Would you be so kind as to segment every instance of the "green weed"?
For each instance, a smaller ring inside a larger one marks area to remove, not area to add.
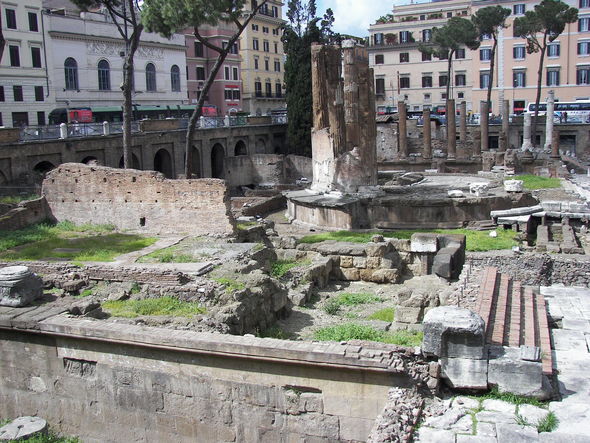
[[[0,204],[17,204],[24,201],[32,200],[40,198],[40,196],[38,195],[33,194],[29,195],[7,196],[0,197]]]
[[[389,322],[392,322],[394,318],[394,314],[395,310],[394,308],[384,308],[372,314],[367,318],[370,320],[377,320]]]
[[[133,283],[130,290],[131,294],[137,294],[141,292],[141,285],[137,282],[133,282]]]
[[[292,335],[284,331],[280,328],[275,325],[268,328],[263,331],[257,331],[256,336],[263,338],[273,338],[285,340],[288,340],[292,338]]]
[[[138,262],[143,263],[188,263],[196,261],[194,256],[189,254],[184,253],[180,253],[178,246],[173,246],[167,248],[161,249],[145,255],[139,258]]]
[[[537,430],[539,433],[546,432],[551,432],[555,430],[559,426],[559,421],[557,417],[553,411],[550,411],[546,416],[537,423]]]
[[[238,223],[236,226],[238,230],[246,230],[254,226],[256,226],[259,224],[256,222],[241,222],[243,223]]]
[[[214,280],[214,281],[225,286],[226,292],[231,293],[241,290],[245,288],[245,284],[243,282],[239,282],[238,280],[226,277],[217,277],[212,279]]]
[[[505,392],[499,392],[498,387],[493,387],[489,392],[482,395],[476,396],[471,397],[476,398],[482,401],[488,399],[493,399],[500,400],[517,405],[528,404],[539,407],[546,407],[546,403],[531,397],[528,397],[511,393]]]
[[[405,331],[386,332],[377,330],[371,327],[352,323],[345,324],[321,328],[315,332],[314,339],[322,341],[345,341],[354,339],[381,342],[400,345],[401,346],[415,346],[420,344],[423,336],[421,332]]]
[[[307,265],[311,263],[311,260],[277,260],[271,264],[271,270],[270,275],[275,278],[280,278],[284,276],[288,272],[292,269],[301,266]]]
[[[102,304],[102,308],[111,315],[115,317],[134,318],[141,315],[162,316],[166,315],[182,317],[190,317],[194,315],[205,313],[207,310],[195,302],[186,302],[170,296],[144,299],[138,300],[127,300],[107,301]]]
[[[343,293],[329,299],[324,303],[323,310],[330,315],[334,315],[339,312],[340,308],[343,306],[353,306],[382,301],[381,298],[370,293]]]
[[[323,309],[326,313],[331,315],[335,315],[339,312],[341,305],[337,299],[331,298],[330,299],[326,301],[323,307]]]
[[[77,296],[75,297],[80,298],[82,298],[87,297],[92,295],[93,293],[92,289],[85,289]]]

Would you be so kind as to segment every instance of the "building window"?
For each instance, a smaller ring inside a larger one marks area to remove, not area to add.
[[[490,73],[488,72],[480,72],[480,89],[487,89],[490,81]]]
[[[456,50],[455,54],[455,58],[458,59],[465,59],[466,55],[466,53],[465,48],[460,48]]]
[[[431,61],[432,59],[432,55],[429,53],[421,53],[422,55],[422,61]]]
[[[194,49],[195,57],[203,57],[204,55],[204,48],[202,42],[196,41],[194,43]]]
[[[405,43],[412,42],[413,40],[412,35],[410,31],[401,31],[400,34],[400,43]]]
[[[196,69],[196,79],[199,80],[205,80],[205,68],[201,66],[197,66]]]
[[[0,85],[0,102],[4,102],[5,100],[5,95],[4,86]]]
[[[583,67],[579,67],[577,70],[577,85],[590,85],[590,66],[587,66]]]
[[[42,111],[38,111],[37,114],[37,121],[39,126],[44,126],[46,123],[45,114],[46,113]]]
[[[35,86],[34,89],[35,97],[35,101],[40,102],[44,101],[44,90],[43,86]]]
[[[232,54],[237,55],[239,51],[238,43],[236,41],[231,47],[229,53]]]
[[[19,46],[13,45],[9,45],[9,50],[10,66],[15,67],[19,67],[20,65],[20,61]]]
[[[482,34],[481,36],[481,40],[491,40],[492,37],[491,34]]]
[[[590,0],[579,0],[579,8],[586,8],[590,7]]]
[[[458,92],[458,97],[459,99],[463,99],[464,97],[464,93],[462,92]]]
[[[517,4],[513,5],[513,14],[516,15],[524,15],[526,10],[526,5],[524,4]]]
[[[578,24],[578,31],[581,32],[586,32],[590,31],[590,17],[586,17],[584,18],[580,18]]]
[[[404,89],[406,88],[410,88],[410,77],[401,77],[400,80],[400,88]]]
[[[266,93],[266,97],[271,98],[272,96],[272,84],[270,82],[266,82],[265,85]]]
[[[259,29],[259,25],[255,24],[252,24],[252,30],[254,31],[258,31]]]
[[[78,81],[78,69],[76,60],[70,57],[65,60],[64,64],[65,86],[65,90],[79,90]]]
[[[400,53],[400,63],[405,63],[409,62],[409,53],[405,52],[404,53]]]
[[[266,59],[264,60],[265,64],[265,71],[269,71],[269,59]]]
[[[240,100],[241,96],[240,91],[241,90],[237,88],[233,88],[233,91],[232,96],[233,100]]]
[[[256,38],[254,38],[253,41],[253,50],[259,50],[259,40]]]
[[[446,74],[444,75],[439,75],[439,86],[442,87],[447,86],[448,80],[448,78]]]
[[[256,81],[254,85],[255,85],[255,93],[256,97],[262,97],[262,85],[260,81]]]
[[[23,100],[23,90],[22,86],[18,85],[19,86],[15,85],[13,87],[13,97],[15,102],[22,102]]]
[[[13,9],[5,9],[6,23],[7,30],[8,29],[17,29],[16,11]]]
[[[145,69],[146,77],[146,90],[151,92],[155,92],[157,88],[156,81],[156,69],[154,64],[150,63],[149,62],[146,66],[146,71]]]
[[[547,86],[559,86],[560,82],[560,75],[559,70],[551,69],[552,70],[547,70]]]
[[[276,83],[275,86],[276,96],[277,98],[281,98],[282,96],[282,87],[281,83]]]
[[[482,48],[484,49],[480,49],[480,61],[490,61],[491,59],[491,52],[492,52],[490,48]]]
[[[259,61],[258,57],[255,57],[254,60],[254,69],[257,70],[259,69]]]
[[[446,15],[447,18],[451,18],[453,16],[452,12],[447,12]]]
[[[516,88],[521,88],[526,87],[526,73],[523,71],[517,71],[513,72],[513,87]]]
[[[430,101],[431,99],[431,95],[430,93],[426,93],[425,95],[424,93],[424,100],[426,101]]]
[[[40,68],[42,67],[41,60],[41,49],[38,47],[31,47],[31,49],[32,67],[36,68]]]
[[[373,39],[374,45],[383,45],[384,39],[384,34],[382,33],[377,33],[373,35]]]
[[[525,59],[526,55],[526,50],[525,46],[517,46],[513,47],[513,58],[516,59]]]
[[[441,100],[446,100],[447,98],[447,96],[446,91],[445,93],[441,93]]]
[[[455,86],[466,86],[466,75],[464,74],[456,74],[455,77]]]
[[[110,66],[107,60],[100,60],[97,67],[98,69],[98,90],[111,90],[110,79]]]
[[[278,17],[278,7],[274,6],[272,6],[272,16],[274,17]]]
[[[263,33],[268,34],[269,32],[269,28],[264,26],[263,25],[262,31]]]
[[[274,42],[274,53],[278,54],[278,43],[276,42]]]
[[[38,23],[37,14],[33,12],[28,12],[29,30],[32,32],[38,32]]]
[[[583,42],[578,42],[577,47],[577,54],[580,55],[590,55],[590,41],[585,41]]]
[[[422,87],[432,87],[432,76],[428,75],[422,77]]]
[[[227,80],[231,80],[231,73],[230,68],[229,66],[225,66],[224,69],[224,79]]]
[[[553,44],[549,44],[547,48],[547,56],[550,57],[559,57],[560,55],[560,44],[558,43],[551,43]]]
[[[375,64],[384,64],[384,55],[382,54],[376,54],[375,57]]]
[[[263,40],[263,51],[266,52],[270,52],[270,49],[269,42],[265,40],[264,42]]]
[[[28,112],[12,112],[12,126],[15,127],[20,127],[27,126],[29,125]]]
[[[238,67],[232,67],[232,77],[234,81],[238,81],[239,79],[239,71]]]
[[[421,21],[426,19],[426,15],[425,14],[421,14],[419,18],[420,18]]]
[[[279,60],[275,60],[274,63],[274,71],[277,72],[281,72],[281,64]]]
[[[174,92],[180,92],[181,88],[180,79],[180,70],[178,66],[177,65],[173,65],[170,72],[171,78],[171,90]]]
[[[379,95],[384,96],[385,94],[385,79],[383,78],[377,78],[375,81],[375,91],[376,95]]]
[[[431,40],[432,34],[432,30],[430,29],[426,29],[422,31],[422,41],[424,42],[428,42]]]
[[[232,90],[228,88],[227,88],[225,89],[224,90],[224,99],[227,100],[232,100]]]

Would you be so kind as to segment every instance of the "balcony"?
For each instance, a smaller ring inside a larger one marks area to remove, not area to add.
[[[282,93],[276,94],[269,92],[255,91],[255,94],[254,94],[257,99],[283,99],[284,95]]]

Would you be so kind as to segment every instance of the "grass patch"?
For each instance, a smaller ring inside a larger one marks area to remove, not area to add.
[[[164,297],[135,300],[129,300],[107,301],[102,304],[102,308],[111,315],[115,317],[134,318],[141,315],[162,316],[168,315],[182,317],[190,317],[194,315],[205,313],[207,310],[195,302],[186,302],[170,296],[164,296]]]
[[[270,275],[275,278],[280,278],[284,276],[288,272],[292,269],[301,266],[310,264],[312,260],[306,259],[308,260],[277,260],[271,264],[271,268]]]
[[[337,296],[329,298],[324,304],[323,309],[327,314],[333,315],[337,314],[342,306],[353,306],[382,301],[381,298],[370,293],[344,293]]]
[[[481,401],[488,399],[493,399],[500,400],[517,405],[528,404],[542,408],[546,407],[546,403],[537,399],[533,398],[506,392],[499,392],[498,387],[493,387],[489,392],[481,395],[470,397],[477,399]]]
[[[170,247],[155,251],[140,258],[138,261],[143,263],[147,262],[168,263],[189,263],[195,261],[193,256],[189,254],[184,253],[180,253],[176,247]]]
[[[322,341],[346,341],[355,339],[380,342],[405,346],[415,346],[420,344],[422,340],[422,333],[418,332],[401,330],[400,331],[390,332],[379,331],[371,327],[352,323],[345,324],[321,328],[315,332],[314,339]]]
[[[514,177],[514,179],[523,181],[523,185],[525,189],[530,190],[561,188],[561,180],[558,178],[543,177],[534,175],[520,175]]]
[[[54,258],[78,261],[112,261],[116,256],[141,249],[154,243],[156,239],[135,235],[112,233],[115,228],[111,225],[76,225],[67,221],[53,225],[46,223],[41,223],[16,231],[0,231],[0,258],[8,260],[36,260],[50,258]]]
[[[34,194],[29,195],[7,196],[0,197],[0,204],[17,204],[24,201],[33,200],[38,198],[41,196]]]
[[[322,233],[309,235],[304,237],[299,240],[300,243],[316,243],[328,240],[333,240],[346,242],[365,243],[370,241],[372,236],[376,234],[380,234],[387,238],[408,239],[415,233],[461,234],[466,235],[466,251],[483,251],[509,249],[519,244],[515,238],[517,234],[510,230],[497,229],[498,236],[495,238],[490,237],[488,231],[477,231],[466,229],[436,229],[434,230],[404,230],[385,232],[360,232],[342,231]]]
[[[537,423],[537,430],[539,433],[546,432],[551,432],[557,429],[559,421],[557,417],[554,412],[550,411],[546,416]]]
[[[245,289],[245,284],[235,279],[230,278],[226,277],[215,277],[217,278],[213,278],[213,280],[220,284],[225,286],[226,293],[227,292],[232,293],[241,290]]]
[[[238,230],[246,230],[254,226],[256,226],[260,224],[256,222],[240,222],[242,223],[238,223],[236,226]]]
[[[273,338],[277,339],[288,340],[292,339],[292,335],[284,331],[278,326],[275,325],[268,328],[263,331],[257,331],[256,336],[263,338]]]
[[[80,298],[82,298],[87,297],[92,295],[93,293],[92,289],[85,289],[77,296],[75,297]]]
[[[392,322],[394,318],[394,314],[395,310],[394,308],[384,308],[372,314],[367,318],[370,320],[377,320],[389,322]]]

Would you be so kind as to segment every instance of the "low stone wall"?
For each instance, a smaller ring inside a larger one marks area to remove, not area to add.
[[[72,318],[51,313],[49,307],[21,308],[18,314],[5,312],[9,308],[0,308],[0,343],[3,355],[0,361],[1,416],[40,415],[49,421],[56,430],[72,435],[79,435],[84,442],[157,441],[192,442],[234,441],[238,442],[319,441],[357,442],[366,440],[376,418],[383,411],[389,389],[394,386],[427,392],[427,385],[432,384],[432,364],[414,356],[412,351],[390,345],[354,343],[308,343],[169,330]]]
[[[49,215],[47,204],[44,198],[37,199],[19,203],[17,207],[12,209],[0,216],[0,230],[18,230],[35,223],[38,223],[47,219]]]
[[[43,183],[43,194],[47,201],[51,216],[58,221],[68,220],[78,224],[88,223],[99,224],[113,224],[119,229],[131,229],[147,233],[185,233],[193,235],[233,234],[233,219],[231,215],[228,191],[224,181],[218,179],[168,180],[162,174],[153,171],[125,170],[93,166],[76,163],[66,163],[49,172]]]
[[[469,253],[466,260],[474,266],[480,268],[491,266],[497,267],[499,272],[510,276],[516,280],[521,281],[523,285],[529,285],[536,286],[540,285],[563,284],[567,286],[577,286],[590,287],[590,257],[585,255],[567,255],[533,254],[515,255],[511,252],[500,252],[496,251],[491,253]]]

